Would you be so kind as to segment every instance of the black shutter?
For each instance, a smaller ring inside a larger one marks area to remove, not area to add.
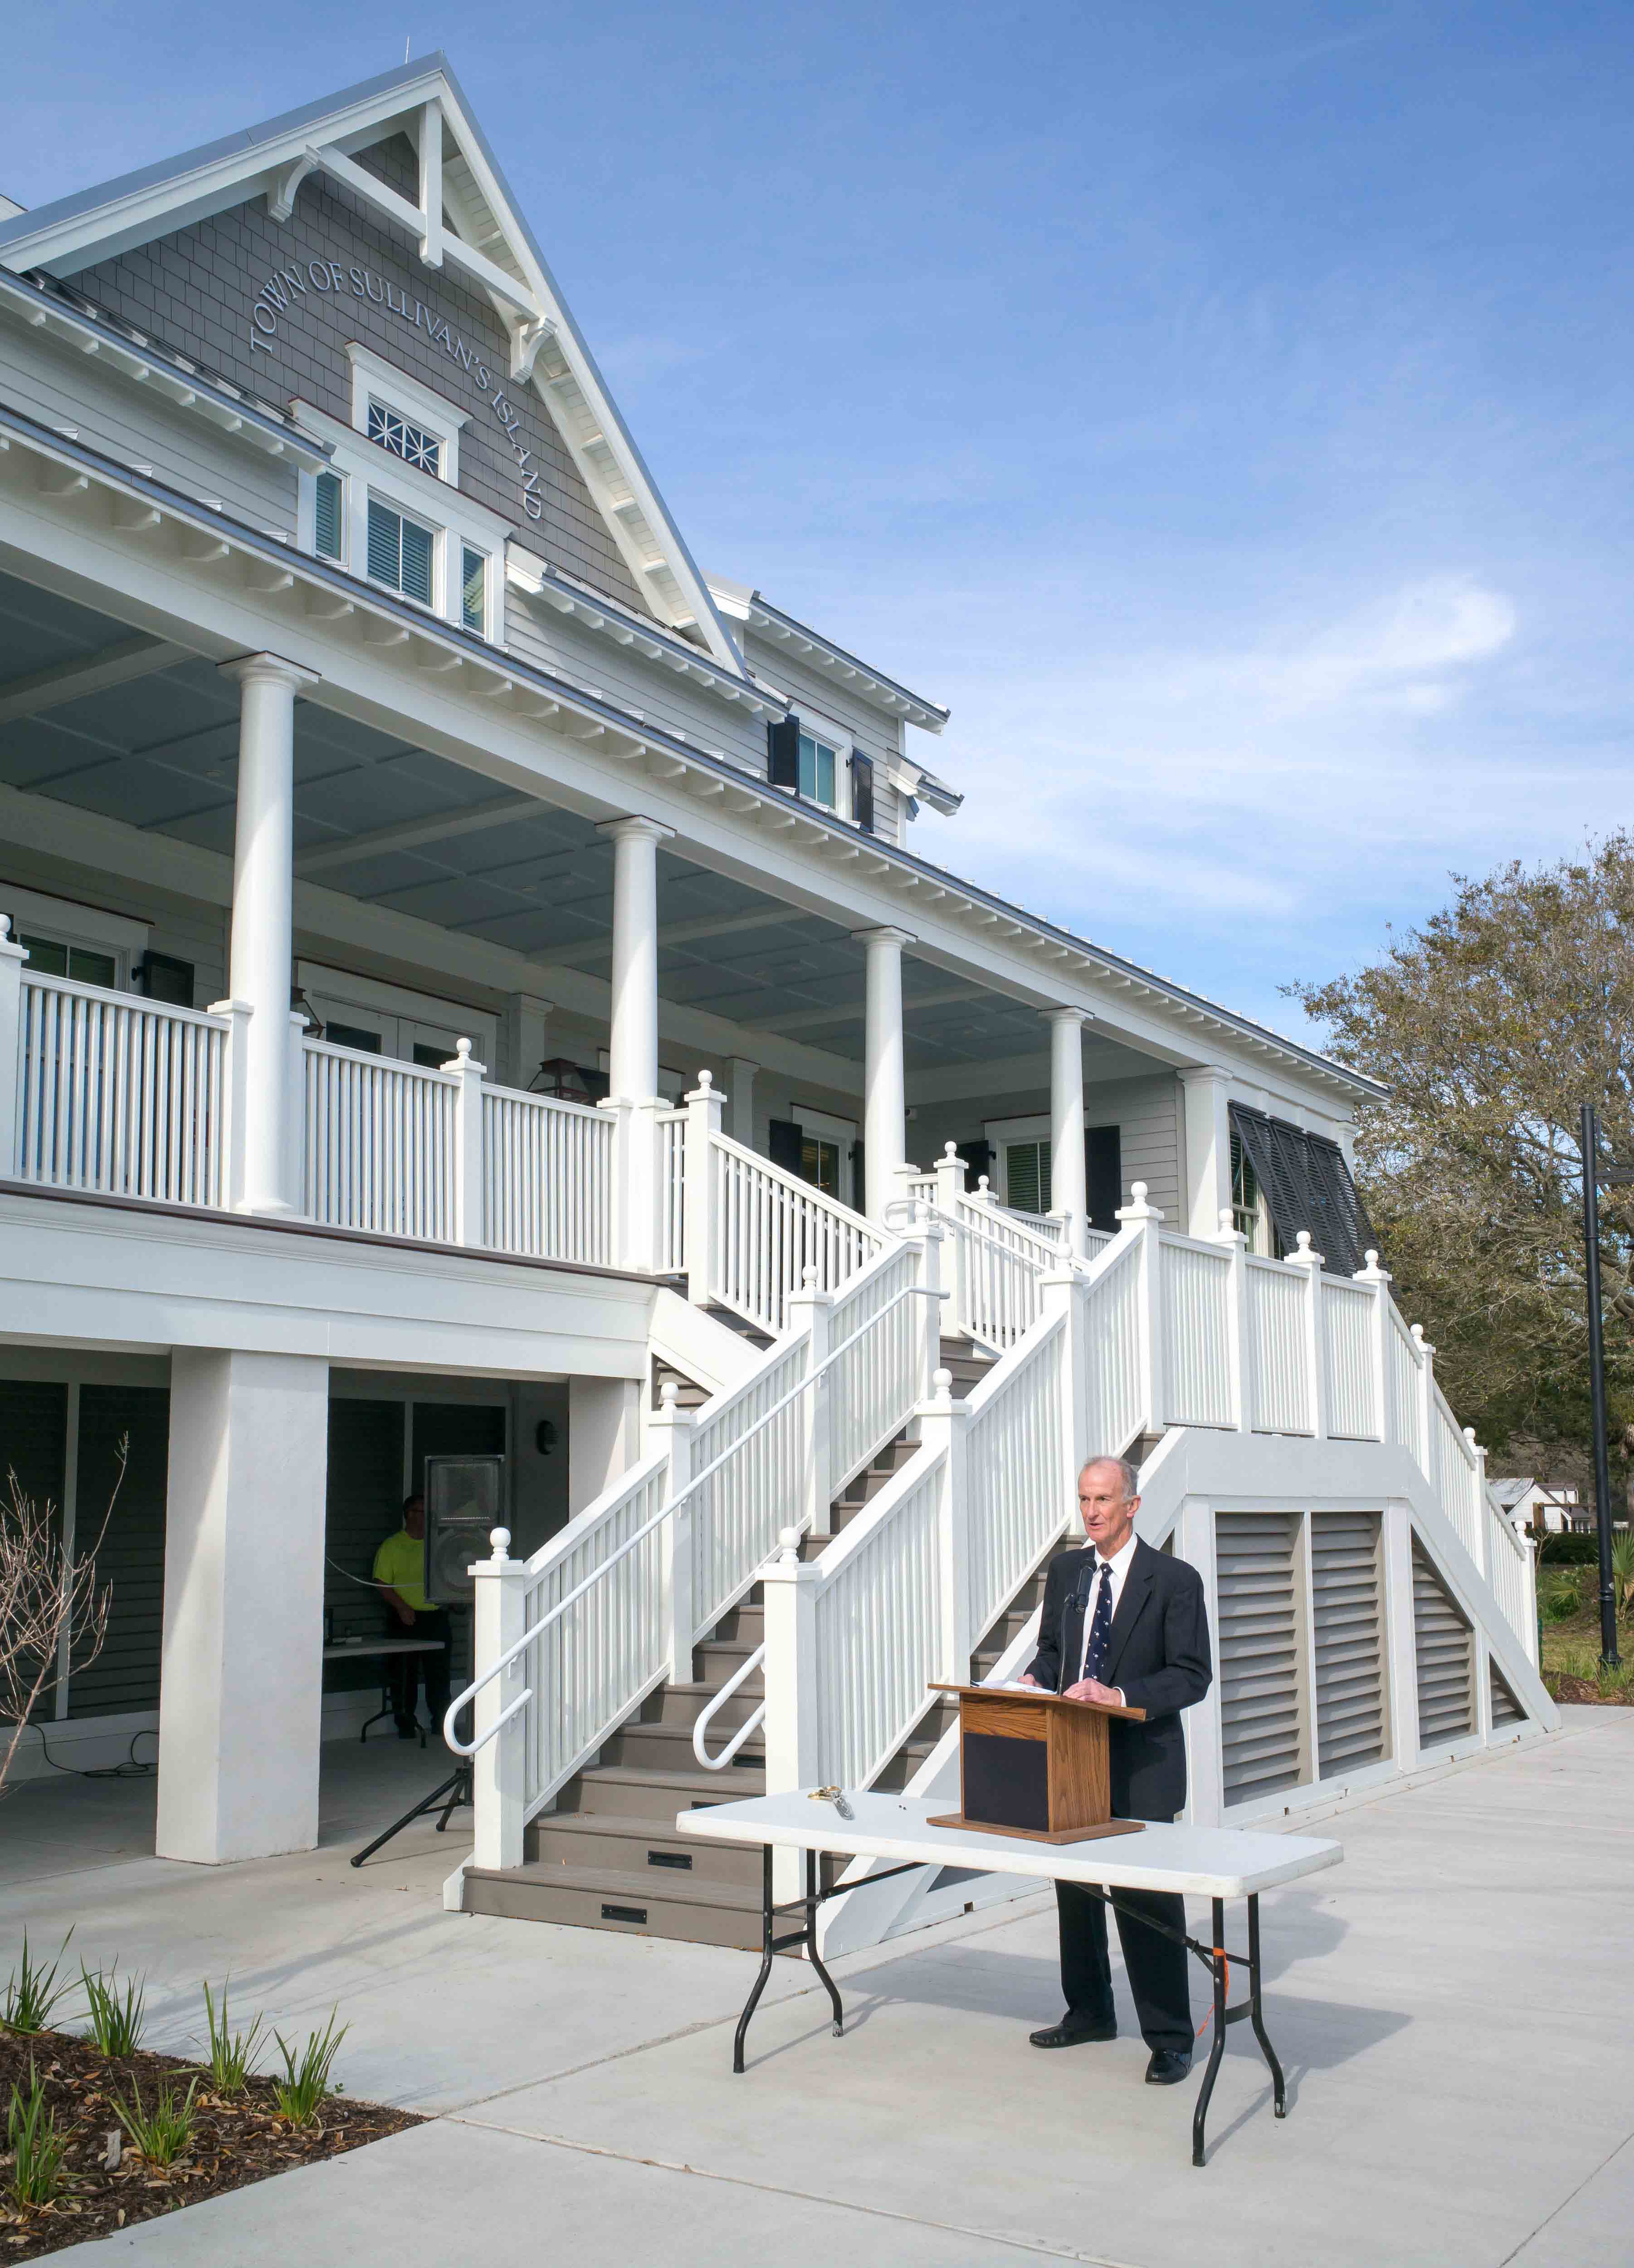
[[[774,1119],[769,1122],[768,1132],[768,1153],[771,1162],[786,1172],[802,1179],[802,1129],[798,1122]]]
[[[150,950],[144,953],[137,972],[138,988],[151,999],[191,1009],[194,1005],[195,976],[195,964]]]
[[[853,1177],[851,1209],[858,1212],[866,1211],[865,1147],[861,1140],[852,1143],[850,1151]]]
[[[769,770],[769,781],[771,785],[798,791],[799,721],[798,716],[792,714],[784,719],[769,722],[767,728]]]
[[[860,750],[853,748],[850,756],[853,822],[859,829],[871,833],[875,832],[874,789],[874,763],[872,758]]]
[[[1088,1224],[1093,1229],[1116,1234],[1119,1226],[1115,1217],[1122,1202],[1120,1126],[1114,1124],[1086,1129],[1085,1137]]]
[[[982,1176],[988,1176],[990,1182],[993,1173],[993,1152],[991,1145],[984,1140],[962,1142],[957,1145],[956,1154],[966,1163],[966,1188],[974,1193]]]
[[[1341,1150],[1334,1143],[1244,1105],[1228,1104],[1230,1124],[1247,1152],[1285,1251],[1295,1251],[1299,1230],[1308,1230],[1314,1248],[1323,1255],[1331,1273],[1352,1274],[1363,1266],[1365,1248],[1375,1241]]]

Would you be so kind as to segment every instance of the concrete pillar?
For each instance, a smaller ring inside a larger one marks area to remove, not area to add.
[[[569,1516],[575,1516],[622,1476],[641,1453],[641,1381],[632,1379],[575,1376],[569,1380]]]
[[[870,1219],[881,1222],[899,1188],[897,1174],[905,1160],[906,1109],[902,983],[902,948],[914,941],[910,934],[890,926],[854,933],[865,947],[865,1171],[866,1206]]]
[[[747,1058],[733,1057],[727,1062],[726,1120],[724,1131],[744,1148],[754,1147],[754,1082],[759,1066]]]
[[[229,994],[251,1010],[246,1038],[243,1211],[282,1214],[298,1209],[290,1176],[288,1130],[296,1105],[289,1089],[289,1021],[292,965],[293,720],[297,689],[317,681],[314,674],[271,653],[257,653],[220,665],[240,686],[240,706]]]
[[[180,1349],[173,1355],[164,1592],[157,1854],[210,1865],[313,1848],[317,1844],[328,1388],[328,1365],[317,1358]]]
[[[1196,1238],[1214,1239],[1218,1233],[1221,1211],[1233,1204],[1227,1073],[1217,1067],[1206,1066],[1179,1071],[1182,1092],[1188,1233]]]
[[[11,936],[9,917],[0,914],[0,1172],[8,1176],[17,1170],[17,1114],[19,1085],[15,1072],[18,1062],[22,968],[29,955]]]
[[[1051,1075],[1051,1211],[1064,1216],[1068,1248],[1080,1254],[1086,1253],[1087,1200],[1082,1047],[1082,1028],[1087,1020],[1085,1011],[1060,1006],[1045,1012],[1050,1027]]]
[[[600,831],[611,837],[615,849],[609,1066],[610,1097],[647,1102],[657,1094],[659,1072],[657,849],[659,842],[672,837],[673,830],[641,815],[606,822]]]

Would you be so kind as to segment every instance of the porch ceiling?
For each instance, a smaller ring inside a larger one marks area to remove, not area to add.
[[[534,963],[545,995],[553,966],[603,976],[609,969],[613,851],[588,819],[521,795],[497,793],[493,782],[313,701],[296,708],[296,861],[298,875],[350,896],[512,951]],[[229,857],[232,855],[239,692],[209,661],[131,635],[127,626],[18,579],[0,574],[0,782]],[[743,1026],[742,1052],[753,1058],[757,1035],[785,1035],[857,1064],[864,1058],[864,954],[846,928],[664,850],[659,858],[661,997]],[[904,964],[907,1066],[920,1072],[1042,1055],[1046,1040],[1034,1008],[913,958]],[[1150,1067],[1130,1049],[1097,1048],[1097,1076]]]

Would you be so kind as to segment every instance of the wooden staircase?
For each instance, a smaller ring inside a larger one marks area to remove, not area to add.
[[[761,1938],[761,1862],[757,1851],[692,1843],[675,1833],[679,1812],[765,1793],[764,1749],[757,1734],[721,1771],[700,1769],[691,1742],[702,1711],[764,1639],[762,1594],[758,1584],[694,1650],[693,1677],[662,1685],[561,1792],[555,1808],[529,1823],[521,1867],[505,1870],[466,1869],[467,1911],[755,1949]],[[813,1557],[856,1518],[916,1447],[905,1433],[888,1444],[832,1503],[828,1531],[802,1538],[802,1557]],[[887,1764],[874,1785],[886,1789],[903,1787],[952,1721],[953,1704],[938,1699]],[[972,1680],[986,1675],[1042,1599],[1042,1571],[1025,1581],[971,1660]],[[717,1753],[760,1704],[764,1683],[757,1670],[718,1712],[710,1725],[710,1746]],[[940,1352],[956,1397],[966,1395],[992,1363],[967,1342],[945,1340]]]

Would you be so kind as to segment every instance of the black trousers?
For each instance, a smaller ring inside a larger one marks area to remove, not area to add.
[[[423,1678],[431,1731],[438,1733],[450,1697],[450,1619],[445,1609],[431,1609],[416,1612],[412,1629],[405,1626],[394,1613],[390,1617],[387,1632],[390,1637],[441,1642],[443,1651],[417,1654],[403,1653],[387,1657],[394,1716],[401,1728],[415,1721],[418,1687]]]
[[[1180,1895],[1119,1889],[1110,1892],[1130,1913],[1117,1913],[1120,1942],[1143,2036],[1150,2049],[1190,2053],[1194,2046],[1186,1948],[1131,1917],[1142,1913],[1174,1930],[1185,1930],[1184,1900]],[[1090,2022],[1108,2022],[1115,2015],[1105,1907],[1092,1889],[1073,1881],[1056,1881],[1063,1992],[1071,2016]]]

